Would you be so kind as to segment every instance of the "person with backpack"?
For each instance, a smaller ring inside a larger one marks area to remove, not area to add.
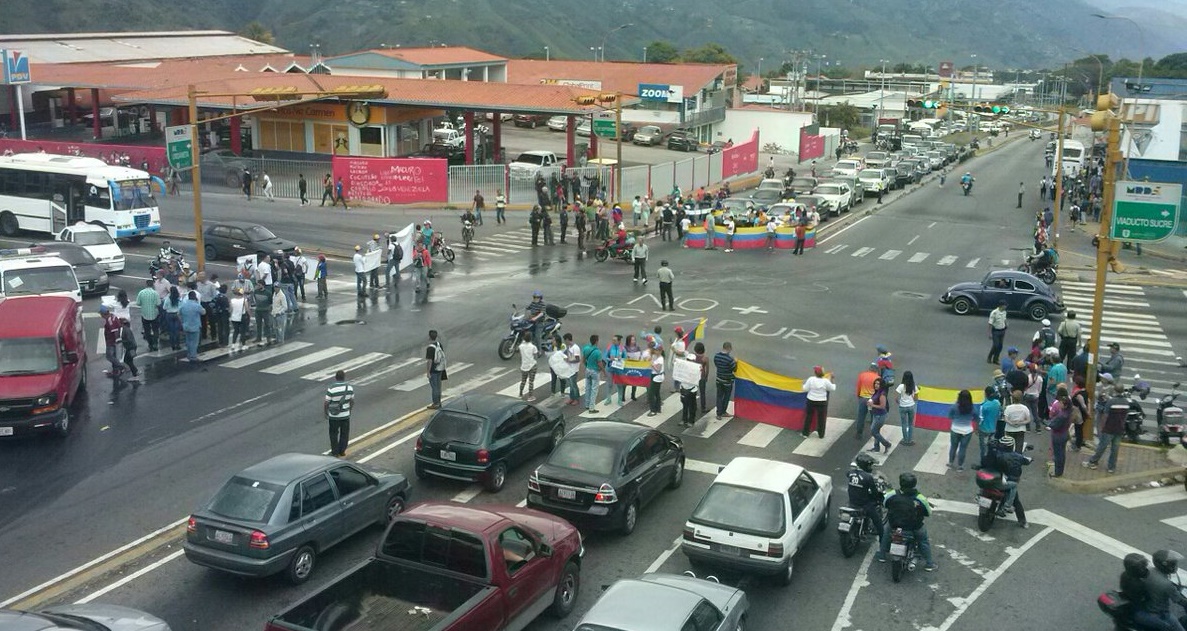
[[[879,376],[883,381],[886,388],[889,389],[893,388],[895,384],[895,374],[892,355],[890,351],[883,345],[879,344],[876,348],[878,356],[875,362],[878,370]]]
[[[394,283],[398,285],[400,272],[399,265],[404,255],[402,247],[399,243],[396,234],[387,234],[388,241],[387,248],[387,260],[385,272],[385,287],[389,287]],[[395,280],[393,281],[393,275]]]
[[[331,456],[340,457],[345,457],[349,439],[350,418],[353,407],[355,393],[352,385],[346,382],[345,370],[338,370],[335,374],[335,381],[327,389],[323,406],[323,411],[328,424]]]
[[[121,319],[120,338],[120,343],[123,349],[123,356],[122,363],[130,370],[132,377],[127,381],[139,381],[139,372],[134,361],[137,349],[137,342],[129,321],[125,319]]]
[[[431,392],[431,402],[426,408],[431,409],[440,409],[442,397],[442,382],[447,379],[447,365],[445,353],[442,343],[438,340],[438,332],[434,330],[429,330],[429,343],[426,348],[426,372]]]

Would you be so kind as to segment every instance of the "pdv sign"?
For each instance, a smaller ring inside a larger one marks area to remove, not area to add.
[[[1161,241],[1174,234],[1177,227],[1182,190],[1181,184],[1173,184],[1153,182],[1119,181],[1116,185],[1110,238],[1129,241]]]
[[[26,55],[19,51],[8,49],[0,49],[0,53],[3,57],[3,84],[22,84],[31,82],[31,77],[29,59]]]

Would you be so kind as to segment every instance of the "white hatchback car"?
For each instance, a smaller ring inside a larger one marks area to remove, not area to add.
[[[109,273],[122,272],[125,267],[125,257],[121,249],[106,229],[95,225],[82,222],[78,222],[72,226],[67,227],[56,235],[56,240],[75,244],[81,246],[93,256],[102,270]]]
[[[856,177],[860,171],[865,168],[864,162],[860,160],[848,159],[837,161],[832,168],[832,172],[837,175],[852,177]]]
[[[793,557],[803,547],[812,533],[826,529],[833,485],[830,476],[811,472],[791,463],[755,458],[742,457],[735,459],[722,469],[702,498],[684,527],[681,549],[691,562],[745,573],[772,576],[782,585],[789,585],[793,572]]]

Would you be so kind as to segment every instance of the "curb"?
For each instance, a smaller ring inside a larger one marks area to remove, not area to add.
[[[1104,493],[1122,487],[1137,485],[1182,475],[1184,471],[1183,467],[1176,466],[1118,475],[1107,475],[1098,479],[1082,481],[1072,481],[1059,478],[1047,478],[1048,484],[1054,488],[1068,492],[1084,494]]]

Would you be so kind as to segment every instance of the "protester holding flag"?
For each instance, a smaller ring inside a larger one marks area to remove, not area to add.
[[[611,406],[616,395],[618,405],[622,406],[625,402],[625,385],[616,380],[615,376],[621,373],[625,368],[626,353],[622,335],[614,335],[611,343],[605,350],[604,357],[607,373],[611,381],[608,385],[607,396],[602,405]]]

